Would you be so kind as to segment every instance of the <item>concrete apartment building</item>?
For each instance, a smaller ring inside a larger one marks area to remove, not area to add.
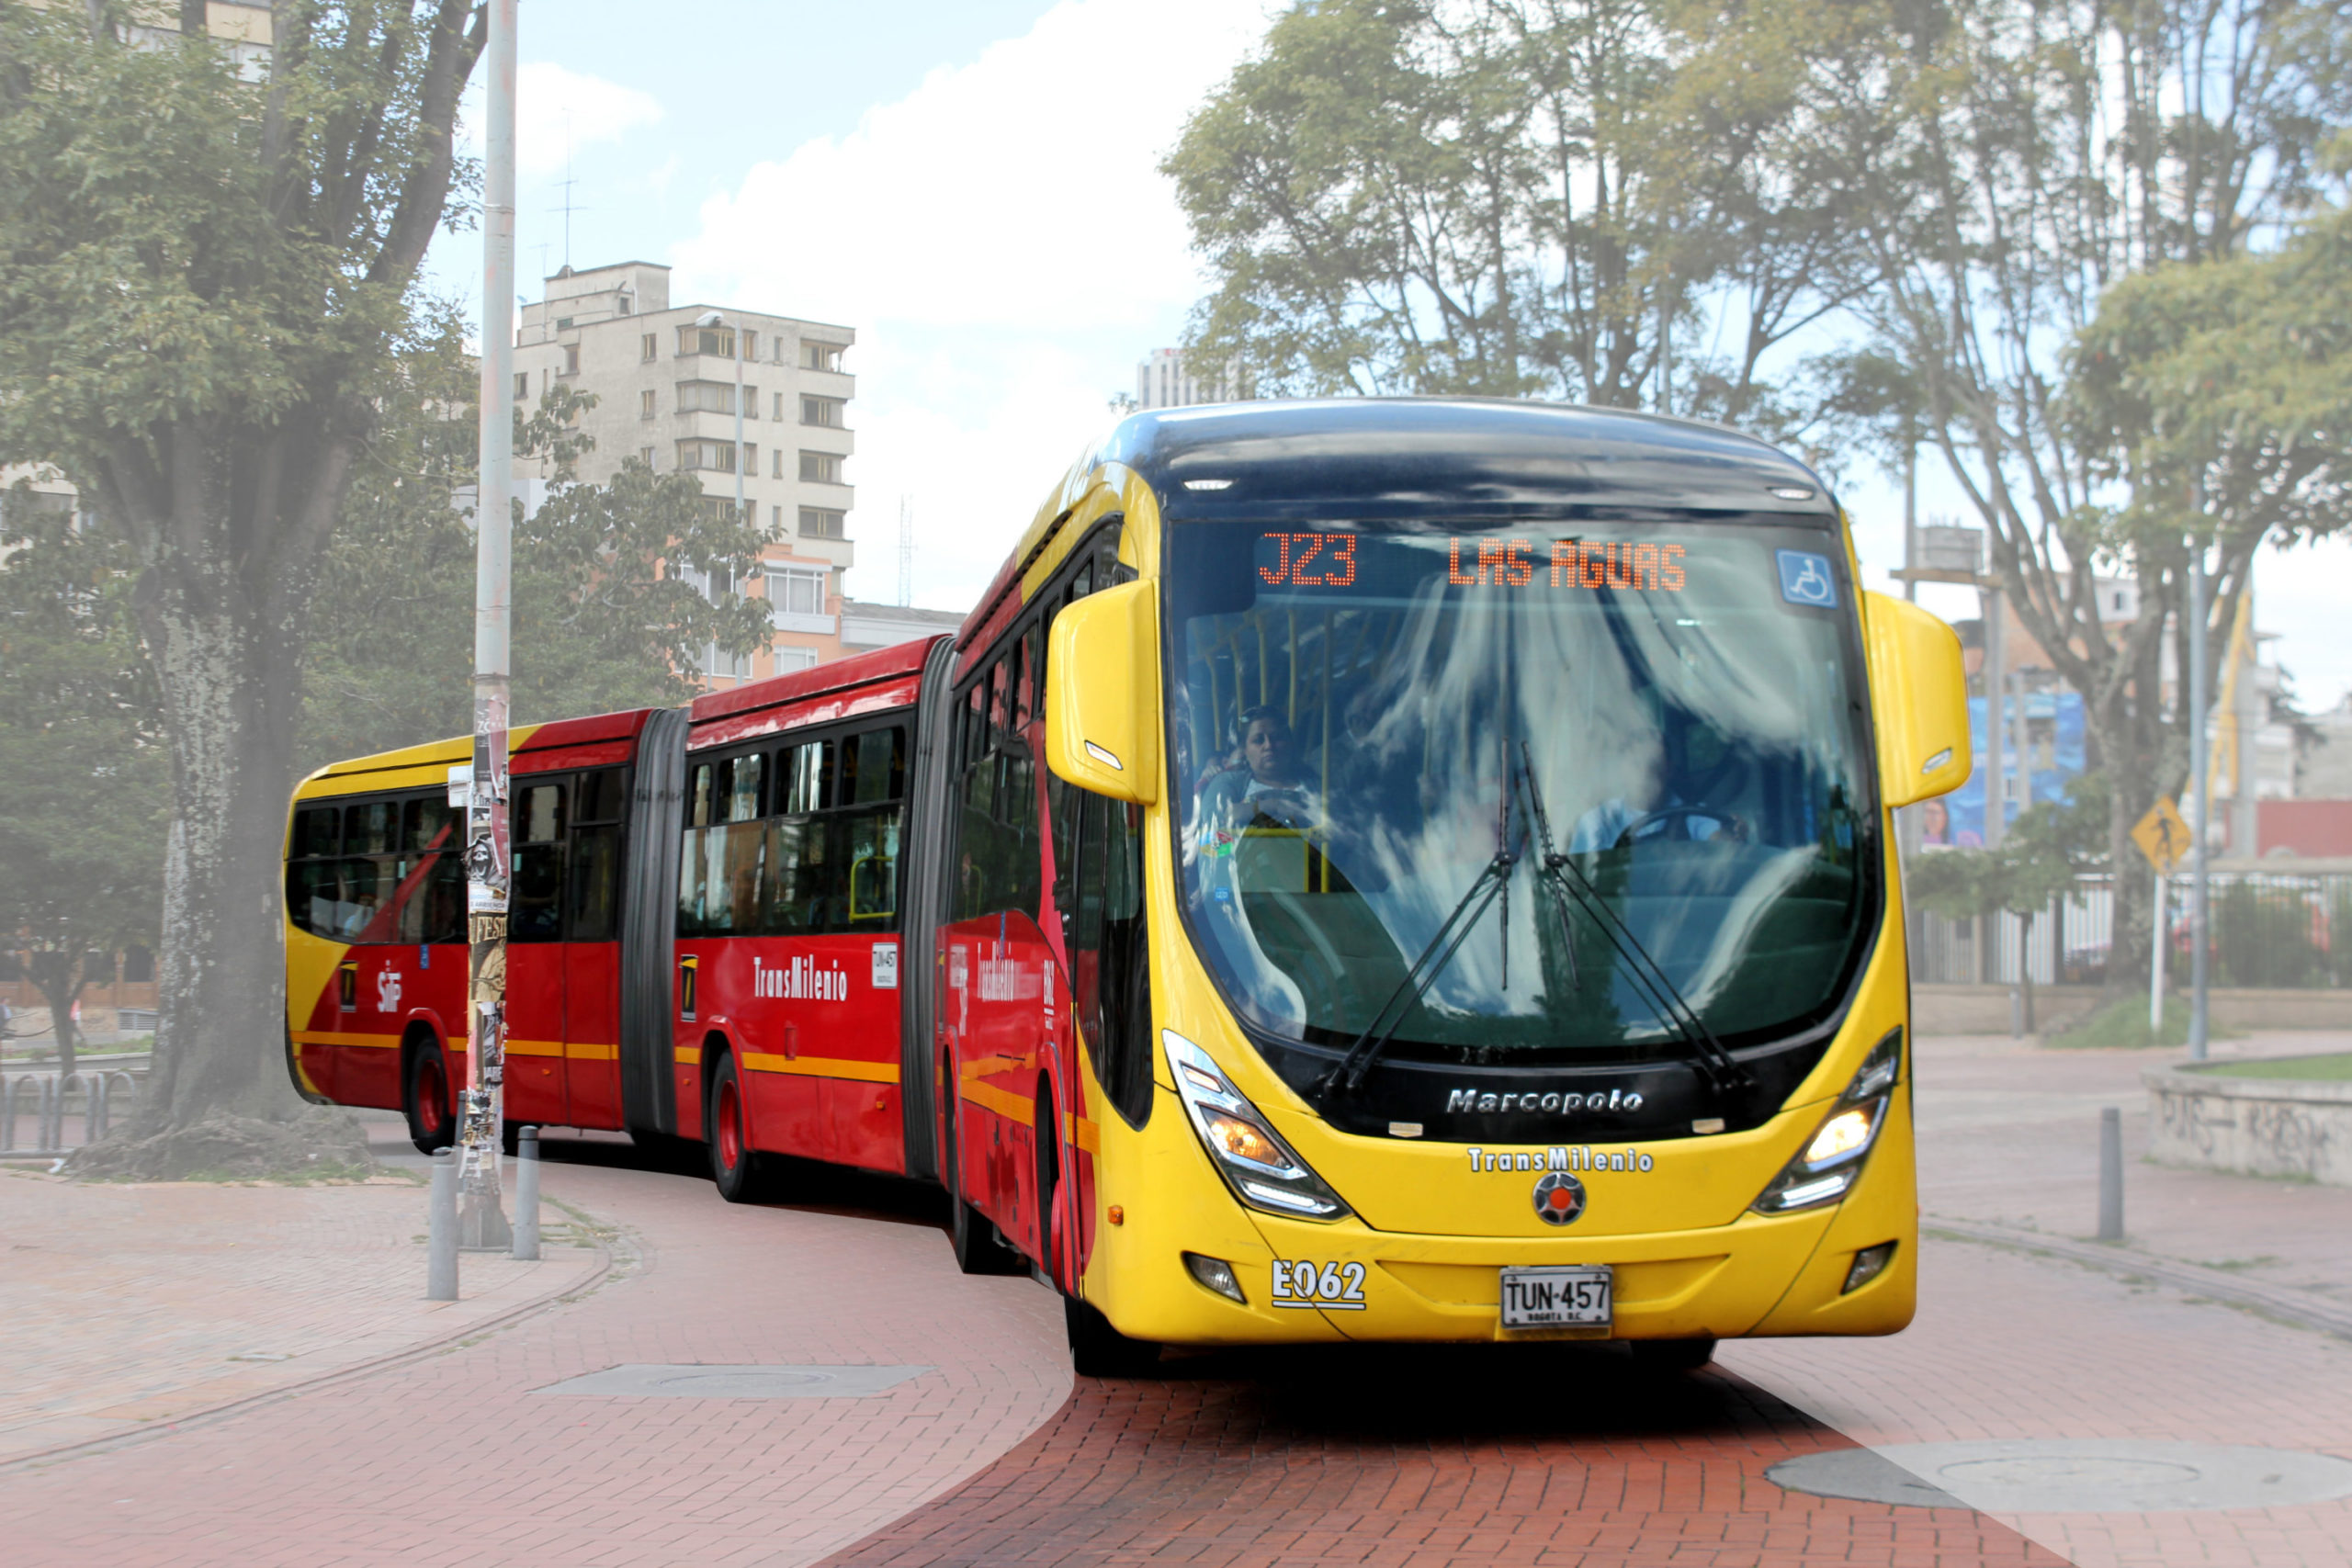
[[[740,592],[770,600],[775,630],[769,649],[741,661],[707,651],[703,675],[715,687],[802,668],[857,649],[843,640],[842,576],[854,558],[847,525],[854,496],[846,468],[855,447],[848,414],[856,386],[843,361],[856,336],[851,328],[724,306],[672,303],[667,266],[630,261],[585,270],[563,269],[545,281],[542,301],[523,305],[517,334],[514,395],[535,404],[552,386],[567,385],[597,397],[579,425],[595,443],[579,469],[583,479],[605,483],[629,457],[642,457],[658,471],[695,473],[712,506],[730,508],[738,495],[768,538],[758,576],[752,582],[705,584],[706,592]],[[740,388],[742,445],[736,445]]]
[[[1246,378],[1228,368],[1196,374],[1188,365],[1185,351],[1180,348],[1153,349],[1137,367],[1135,405],[1139,411],[1249,400],[1253,395]]]

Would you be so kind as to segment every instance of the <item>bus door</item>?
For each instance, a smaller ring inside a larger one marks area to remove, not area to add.
[[[838,887],[838,939],[819,944],[838,953],[845,986],[827,1054],[837,1058],[826,1078],[822,1097],[834,1160],[893,1173],[906,1169],[905,1121],[900,1103],[899,895],[905,794],[910,743],[909,725],[899,723],[846,735],[838,740],[827,826]]]
[[[620,1024],[620,915],[624,804],[628,796],[629,771],[624,766],[582,773],[575,784],[567,850],[565,940],[562,944],[564,1022],[562,1060],[571,1125],[615,1129],[622,1125],[619,1050]]]
[[[511,1122],[571,1124],[564,1073],[566,953],[563,935],[565,848],[571,775],[543,780],[519,774],[513,781],[512,874],[507,956],[505,1116]]]

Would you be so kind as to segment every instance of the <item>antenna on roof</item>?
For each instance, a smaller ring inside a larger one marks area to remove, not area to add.
[[[571,266],[571,215],[578,210],[588,210],[572,200],[573,188],[577,182],[573,175],[571,117],[568,110],[565,117],[566,142],[566,175],[558,183],[564,192],[564,201],[558,209],[563,216],[563,243],[564,265],[567,270]]]
[[[910,496],[901,495],[899,512],[899,533],[898,553],[898,605],[908,608],[911,604],[914,551],[913,537],[913,524]]]

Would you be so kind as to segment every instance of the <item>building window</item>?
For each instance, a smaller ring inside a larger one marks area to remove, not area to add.
[[[649,420],[657,417],[657,395],[654,390],[647,389],[640,392],[640,418]]]
[[[784,478],[784,465],[785,450],[779,447],[773,451],[773,477],[778,479]]]
[[[529,379],[528,371],[514,374],[514,396],[517,401],[527,400],[529,397]]]
[[[753,443],[745,443],[742,451],[742,469],[748,475],[757,475],[757,445]]]
[[[641,360],[653,361],[658,355],[658,334],[652,333],[641,334]]]
[[[828,574],[824,570],[769,567],[766,570],[768,597],[771,601],[773,615],[820,615],[826,613],[826,589]]]
[[[735,412],[734,388],[731,383],[707,380],[677,382],[678,410],[682,412],[704,412],[729,414]]]
[[[845,538],[845,511],[803,507],[798,509],[798,533],[806,537],[840,540]]]
[[[759,389],[755,386],[745,386],[742,390],[744,417],[748,420],[756,421],[759,416],[757,412]]]
[[[842,457],[836,454],[802,450],[798,456],[799,478],[801,481],[839,485],[845,482],[842,477]]]
[[[779,392],[775,395],[773,417],[777,423],[782,423],[785,417],[785,394]]]
[[[656,447],[650,446],[640,448],[640,457],[650,470],[656,467]]]
[[[569,376],[575,376],[579,373],[580,364],[580,347],[577,343],[564,344],[564,365],[562,374]]]
[[[703,439],[686,439],[676,442],[679,468],[689,470],[711,470],[732,473],[735,469],[735,446],[731,442]]]
[[[686,325],[678,329],[678,355],[705,355],[731,358],[735,355],[735,332],[728,327]]]
[[[808,369],[838,373],[841,369],[842,346],[807,340],[804,344],[804,367]]]
[[[628,316],[633,314],[633,302],[628,293],[623,292],[616,295],[616,313],[619,316]]]
[[[706,645],[704,655],[705,672],[710,676],[743,680],[751,677],[751,657],[747,655],[731,655],[724,653],[714,643]]]
[[[801,422],[804,425],[840,428],[843,426],[845,400],[841,399],[805,396],[801,399],[802,410]]]
[[[743,341],[743,357],[748,360],[756,360],[757,355],[758,333],[747,330],[742,335]]]
[[[731,498],[724,496],[707,495],[701,498],[702,504],[710,517],[721,523],[731,521],[738,515],[735,503]],[[750,513],[750,503],[746,502],[745,513]]]
[[[778,646],[774,649],[775,672],[779,675],[813,668],[820,661],[818,650],[809,648],[792,646]]]
[[[782,508],[780,504],[772,506],[771,528],[774,535],[780,536],[783,533]]]

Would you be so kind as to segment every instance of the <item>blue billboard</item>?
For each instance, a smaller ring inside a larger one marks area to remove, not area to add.
[[[2004,820],[2014,821],[2027,801],[2063,801],[2072,782],[2085,768],[2085,725],[2083,699],[2077,692],[2059,691],[2008,696],[2003,704],[2003,755],[2010,779],[2019,777],[2015,729],[2018,703],[2022,701],[2028,733],[2026,788],[2021,795],[2013,782]],[[1973,766],[1969,783],[1954,793],[1926,804],[1922,812],[1922,844],[1954,847],[1981,847],[1984,841],[1985,806],[1992,770],[1987,750],[1987,701],[1982,696],[1968,699]]]

